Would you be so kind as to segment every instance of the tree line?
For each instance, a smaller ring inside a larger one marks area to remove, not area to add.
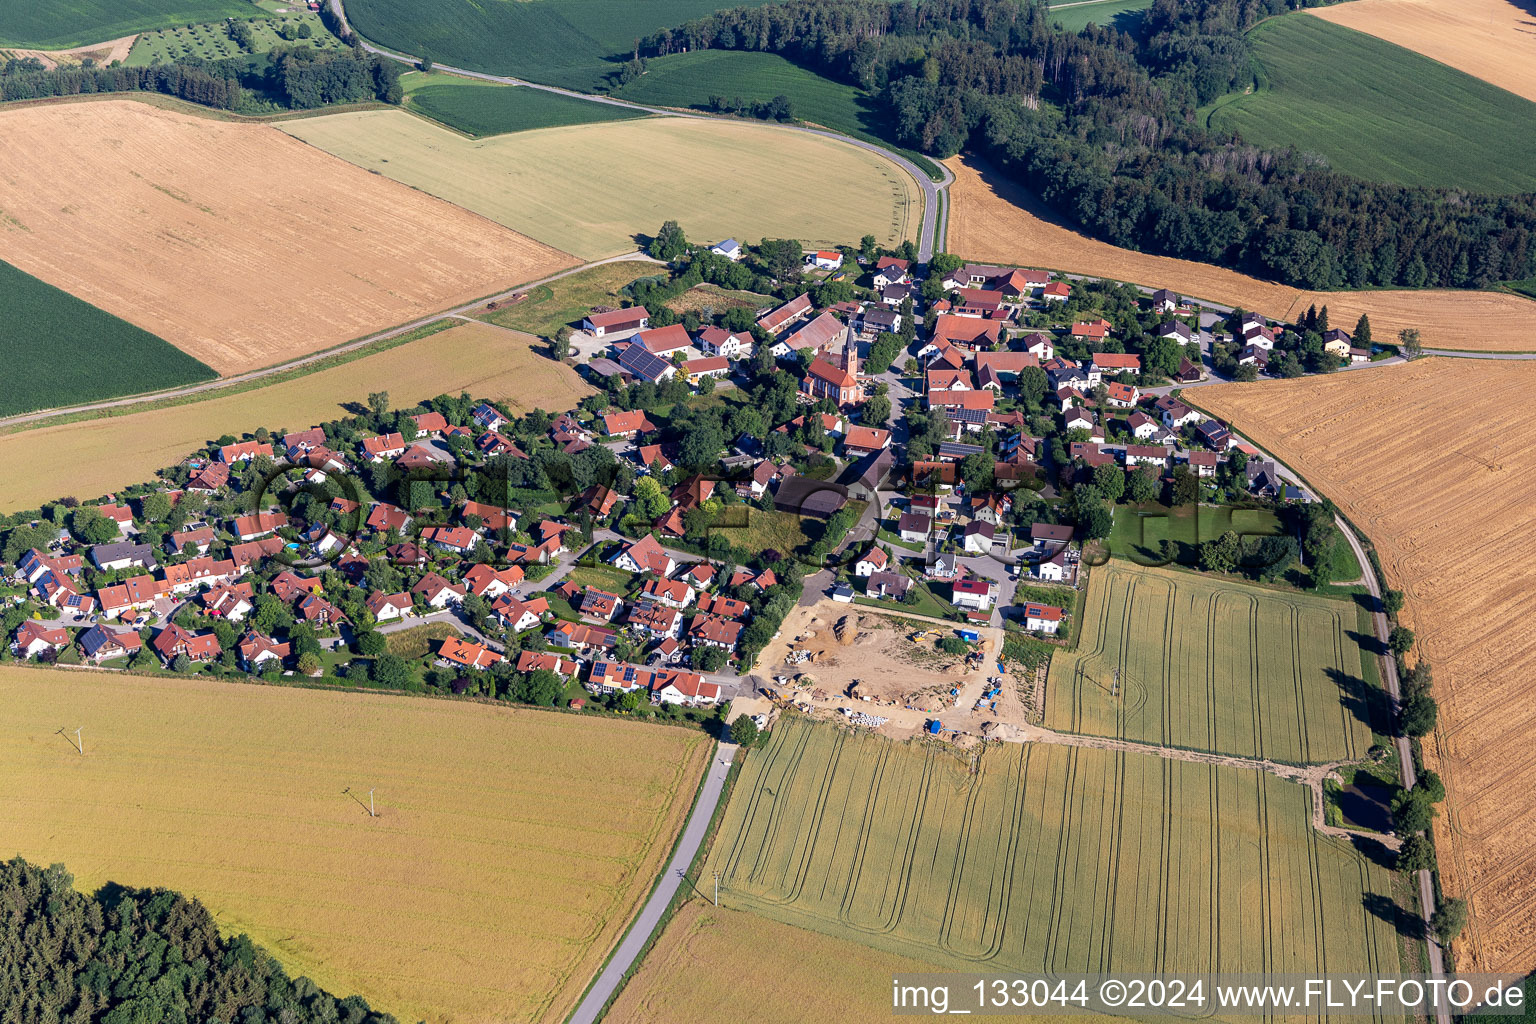
[[[376,101],[398,104],[403,94],[398,80],[404,66],[358,49],[320,52],[307,45],[280,48],[257,59],[241,58],[213,61],[192,57],[146,67],[102,66],[61,67],[49,71],[36,58],[12,59],[0,66],[0,101],[119,92],[156,92],[220,110],[255,112],[273,108],[308,109],[331,104]]]
[[[394,1024],[395,1017],[373,1011],[359,995],[337,1000],[305,978],[290,979],[279,964],[245,935],[223,939],[209,911],[199,903],[165,889],[128,889],[110,883],[90,896],[74,889],[72,876],[60,864],[44,869],[16,857],[0,865],[0,1020],[68,1022],[239,1021],[243,1024]]]
[[[984,155],[1008,178],[1025,185],[1089,233],[1118,246],[1227,266],[1308,288],[1391,286],[1475,287],[1536,274],[1536,204],[1531,196],[1496,196],[1366,181],[1335,172],[1317,157],[1287,149],[1263,149],[1206,126],[1195,110],[1251,78],[1252,59],[1244,32],[1260,19],[1303,5],[1287,0],[1154,0],[1135,35],[1091,25],[1075,35],[1053,26],[1043,0],[797,0],[793,3],[730,9],[642,39],[636,52],[651,57],[703,47],[771,52],[880,96],[890,114],[885,133],[892,141],[943,158],[965,149]]]

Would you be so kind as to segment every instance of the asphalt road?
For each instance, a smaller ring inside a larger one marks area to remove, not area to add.
[[[1418,871],[1418,881],[1430,977],[1436,979],[1445,978],[1443,949],[1429,928],[1429,920],[1436,908],[1431,872]],[[1380,607],[1382,593],[1380,581],[1360,541],[1351,528],[1342,518],[1336,516],[1336,524],[1351,547],[1362,569],[1362,577],[1368,591]],[[1417,781],[1410,743],[1407,737],[1399,736],[1393,741],[1398,755],[1403,786],[1410,789]],[[1401,699],[1400,685],[1395,658],[1382,654],[1379,661],[1395,714]],[[1384,611],[1372,611],[1373,631],[1385,650],[1389,635],[1389,621]],[[1305,484],[1290,468],[1274,459],[1283,478],[1305,489]],[[1436,1024],[1451,1024],[1450,1014],[1443,1006],[1436,1010]]]
[[[661,922],[662,916],[682,883],[684,875],[701,846],[722,793],[725,779],[738,748],[733,744],[723,743],[718,746],[710,766],[703,780],[696,804],[664,874],[627,933],[570,1018],[568,1024],[594,1024],[605,1005],[621,985],[625,975],[641,954],[646,944]],[[712,897],[712,891],[701,894]]]
[[[954,180],[951,172],[941,164],[937,164],[944,176],[944,181],[935,183],[928,174],[907,158],[884,147],[829,130],[787,125],[797,131],[850,144],[890,160],[905,170],[921,187],[924,195],[923,212],[917,245],[919,262],[927,262],[934,253],[933,240],[942,215],[940,195]],[[662,115],[718,120],[715,116],[690,111],[649,106],[532,82],[509,76],[498,76],[433,62],[435,70],[483,81],[525,87],[578,99]],[[357,35],[357,39],[367,51],[410,65],[418,64],[418,58],[377,47]],[[341,24],[350,29],[341,0],[329,0],[331,10]]]

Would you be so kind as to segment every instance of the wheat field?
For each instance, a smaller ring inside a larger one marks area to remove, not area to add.
[[[1536,454],[1528,424],[1528,397],[1536,384],[1536,363],[1425,359],[1406,365],[1291,381],[1220,385],[1185,394],[1290,465],[1343,510],[1374,542],[1389,584],[1406,592],[1402,621],[1417,634],[1417,653],[1431,662],[1441,713],[1437,732],[1424,742],[1427,763],[1443,775],[1449,794],[1435,827],[1443,882],[1449,894],[1469,897],[1472,920],[1458,946],[1459,966],[1474,970],[1528,970],[1536,965],[1536,859],[1531,853],[1536,823],[1536,748],[1529,740],[1535,721],[1526,668],[1536,657],[1536,636],[1530,629],[1536,574],[1536,532],[1529,527]]]
[[[6,159],[0,166],[0,245],[8,262],[180,347],[223,374],[272,365],[536,279],[578,262],[575,258],[466,211],[307,147],[270,126],[226,122],[122,99],[95,102],[39,104],[0,111],[0,135],[6,139]]]
[[[1510,293],[1455,290],[1332,292],[1307,291],[1207,264],[1136,252],[1094,239],[1066,225],[1037,198],[1012,184],[979,159],[956,157],[945,162],[957,178],[951,187],[947,249],[963,258],[1046,268],[1172,289],[1192,297],[1259,312],[1291,323],[1311,305],[1328,306],[1331,324],[1351,331],[1362,313],[1370,316],[1373,337],[1380,342],[1392,341],[1405,326],[1419,329],[1424,347],[1476,351],[1536,351],[1529,327],[1536,314],[1536,302]]]
[[[247,932],[288,968],[339,995],[357,993],[404,1021],[455,1022],[559,1021],[570,1010],[654,881],[685,818],[709,749],[702,733],[677,728],[454,701],[14,667],[0,668],[0,778],[0,830],[8,849],[38,863],[64,862],[84,890],[109,882],[173,888],[202,901],[227,933]],[[75,728],[82,728],[84,757],[74,747]],[[379,816],[366,810],[372,789]]]
[[[1530,100],[1536,101],[1536,17],[1529,8],[1511,0],[1455,0],[1454,4],[1434,0],[1353,0],[1349,3],[1309,9],[1309,13],[1334,23],[1364,32],[1419,53]]]
[[[710,119],[662,117],[556,127],[472,140],[403,111],[366,111],[284,121],[283,130],[325,151],[473,211],[562,250],[592,259],[635,249],[636,236],[650,236],[668,219],[677,219],[691,240],[713,242],[729,236],[753,243],[766,236],[798,238],[809,244],[855,244],[868,233],[890,247],[916,235],[923,200],[914,181],[890,160],[842,142],[776,126]]]
[[[465,322],[459,326],[342,364],[248,391],[145,411],[33,428],[0,436],[0,512],[28,509],[65,496],[94,497],[143,480],[225,433],[242,434],[262,426],[295,430],[352,414],[346,406],[361,401],[371,392],[388,390],[394,408],[407,408],[440,394],[467,391],[478,398],[501,399],[518,411],[571,409],[594,390],[571,369],[535,350],[543,344],[530,335],[478,322]]]

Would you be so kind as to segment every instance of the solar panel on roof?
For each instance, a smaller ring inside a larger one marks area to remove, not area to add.
[[[650,352],[640,345],[629,345],[620,356],[620,363],[626,370],[651,382],[659,381],[672,366],[670,362]]]

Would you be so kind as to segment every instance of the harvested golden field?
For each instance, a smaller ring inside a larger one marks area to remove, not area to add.
[[[144,479],[225,433],[239,434],[260,427],[298,429],[349,414],[344,405],[362,400],[369,392],[388,390],[395,408],[405,408],[440,394],[467,391],[478,397],[505,400],[520,409],[566,410],[594,390],[569,369],[534,349],[543,344],[528,335],[487,324],[467,322],[461,326],[340,365],[253,390],[160,409],[31,429],[0,436],[0,512],[31,508],[62,496],[93,497]]]
[[[849,244],[870,233],[889,246],[914,236],[921,218],[921,197],[915,182],[889,159],[844,143],[780,127],[722,120],[664,117],[564,126],[471,140],[407,112],[390,110],[344,113],[284,122],[280,128],[320,149],[475,212],[546,243],[591,260],[636,248],[636,235],[649,236],[667,219],[677,219],[691,239],[712,241],[731,236],[754,243],[762,237],[795,237],[812,244]]]
[[[968,259],[1035,266],[1173,289],[1190,296],[1255,311],[1291,322],[1312,304],[1329,306],[1330,322],[1351,331],[1361,313],[1369,314],[1376,340],[1391,341],[1402,327],[1418,327],[1425,347],[1481,351],[1536,351],[1528,326],[1536,314],[1536,302],[1508,293],[1447,290],[1421,291],[1309,292],[1210,265],[1131,251],[1092,238],[1062,223],[1038,198],[1002,178],[979,160],[956,157],[945,162],[957,178],[951,187],[947,249]],[[1356,0],[1335,10],[1372,0]]]
[[[304,146],[271,126],[224,122],[123,100],[26,106],[0,113],[8,156],[0,170],[0,233],[7,261],[174,344],[226,374],[263,366],[315,351],[534,279],[577,262],[574,258],[470,213]]]
[[[29,58],[37,59],[47,69],[78,65],[87,58],[104,67],[114,61],[125,61],[137,37],[135,34],[108,41],[62,50],[45,50],[16,48],[0,50],[0,59],[10,59],[23,60]]]
[[[1433,0],[1354,0],[1347,4],[1310,10],[1316,17],[1378,37],[1422,54],[1527,99],[1536,100],[1536,17],[1528,7],[1509,0],[1455,0],[1454,4]]]
[[[710,748],[702,733],[667,727],[432,699],[0,667],[0,775],[0,828],[8,849],[38,863],[64,862],[84,890],[109,882],[173,888],[204,902],[227,933],[246,932],[297,973],[340,995],[355,992],[404,1021],[458,1022],[559,1021],[569,1011],[650,888],[685,818]],[[83,728],[84,757],[58,730]],[[375,788],[379,817],[368,817],[368,790]]]
[[[1529,666],[1536,657],[1531,595],[1536,586],[1536,533],[1530,529],[1530,510],[1536,491],[1536,447],[1530,443],[1528,396],[1536,385],[1536,362],[1426,359],[1405,365],[1290,381],[1220,385],[1185,393],[1286,462],[1340,506],[1374,541],[1390,586],[1406,592],[1405,624],[1416,632],[1419,654],[1433,664],[1440,729],[1425,746],[1426,759],[1446,780],[1449,796],[1435,827],[1447,891],[1470,898],[1471,920],[1458,949],[1461,968],[1526,971],[1536,966],[1536,859],[1530,839],[1536,832],[1536,708],[1529,699]]]
[[[735,1024],[743,1019],[743,1007],[751,1007],[750,1020],[764,1024],[801,1024],[808,1019],[807,993],[815,993],[815,1019],[850,1024],[885,1024],[892,1019],[890,976],[899,973],[936,972],[936,967],[849,941],[696,900],[679,909],[604,1019],[611,1024]]]

